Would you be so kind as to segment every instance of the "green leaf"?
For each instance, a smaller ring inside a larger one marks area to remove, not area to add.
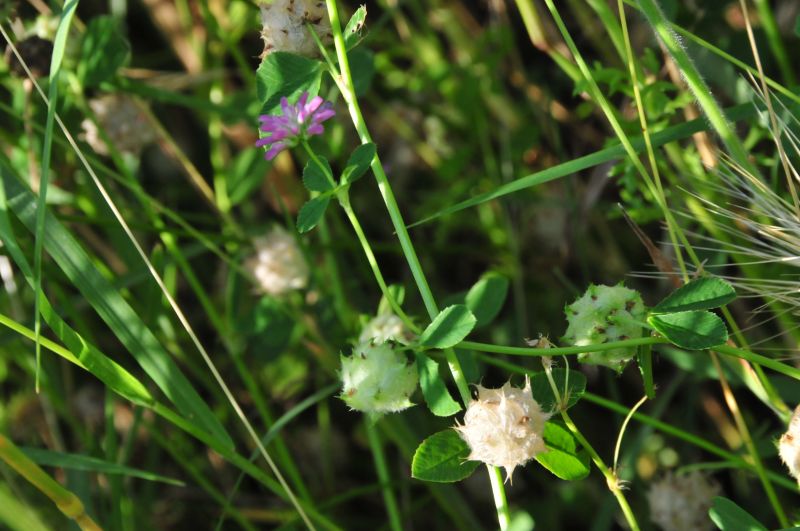
[[[441,349],[445,349],[453,346],[459,343],[471,332],[475,325],[476,321],[475,317],[465,305],[454,305],[448,307],[443,310],[436,316],[431,324],[424,330],[419,339],[420,344],[427,347]]]
[[[588,454],[583,450],[578,450],[577,444],[572,434],[561,424],[552,421],[545,424],[544,439],[548,450],[536,455],[535,458],[542,466],[561,479],[571,481],[579,480],[587,477],[590,471],[590,460]]]
[[[311,199],[302,206],[298,214],[297,223],[297,229],[300,233],[304,233],[313,229],[321,220],[328,206],[330,199],[330,195],[323,195]]]
[[[324,192],[335,189],[329,178],[320,166],[313,160],[309,160],[304,169],[303,174],[303,184],[309,191]],[[327,170],[327,175],[333,175],[330,165],[325,157],[317,156],[318,160]]]
[[[348,59],[350,66],[353,79],[353,85],[354,91],[357,97],[365,95],[368,91],[371,85],[375,72],[375,57],[372,51],[365,48],[359,48],[348,52]]]
[[[747,512],[732,501],[724,497],[719,496],[714,498],[713,505],[709,512],[709,516],[719,529],[723,531],[767,531],[767,527],[762,524]]]
[[[348,22],[345,28],[344,33],[345,49],[348,50],[358,45],[362,38],[362,31],[367,13],[366,6],[362,5],[355,12]]]
[[[161,475],[121,465],[86,455],[62,453],[36,448],[24,448],[19,448],[26,456],[39,465],[58,467],[68,469],[134,477],[150,481],[156,481],[178,486],[185,486],[184,482]]]
[[[97,16],[88,23],[81,46],[81,59],[78,64],[78,76],[84,88],[96,87],[101,83],[115,76],[118,69],[127,63],[130,55],[130,47],[119,27],[118,19],[111,16]]]
[[[49,211],[45,210],[46,229],[43,233],[44,248],[68,278],[155,383],[187,419],[213,437],[221,445],[229,449],[233,448],[233,443],[224,427],[189,382],[156,337],[120,293],[98,270],[90,257],[68,230]],[[5,165],[0,165],[2,179],[7,195],[7,204],[29,230],[34,230],[36,219],[36,197],[8,172]]]
[[[280,98],[285,97],[294,104],[303,92],[308,92],[311,98],[318,94],[323,71],[323,64],[319,61],[286,52],[272,52],[263,60],[256,73],[256,86],[258,98],[263,103],[262,114],[273,114],[280,109]]]
[[[438,363],[422,353],[415,353],[420,384],[426,403],[433,414],[442,417],[447,417],[456,413],[462,409],[460,404],[453,399],[440,375]]]
[[[351,184],[362,177],[369,168],[376,153],[376,146],[370,142],[359,146],[353,151],[348,160],[341,177],[341,185],[347,185]]]
[[[460,481],[469,477],[480,464],[476,461],[467,461],[470,451],[466,443],[453,428],[436,433],[424,440],[417,449],[413,457],[411,469],[414,478],[426,481],[447,483]]]
[[[569,370],[561,368],[552,368],[552,376],[561,397],[564,398],[566,392],[567,402],[567,408],[574,406],[579,400],[585,391],[587,382],[585,375],[579,371]],[[556,411],[556,399],[546,373],[539,372],[531,375],[531,388],[533,396],[544,412]]]
[[[690,311],[648,316],[648,323],[668,340],[679,347],[692,350],[704,350],[725,343],[728,338],[728,332],[722,320],[716,315],[707,311]]]
[[[470,289],[466,296],[465,303],[475,316],[477,320],[476,327],[484,326],[488,324],[495,318],[502,308],[506,298],[508,290],[509,282],[507,278],[497,273],[491,272],[486,274],[474,285]]]
[[[694,310],[705,310],[720,307],[734,300],[736,296],[734,288],[724,280],[714,277],[704,277],[688,283],[673,292],[652,309],[651,313],[671,313]]]

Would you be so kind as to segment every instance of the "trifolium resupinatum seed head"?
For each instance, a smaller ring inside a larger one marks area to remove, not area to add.
[[[328,44],[332,39],[331,27],[325,2],[318,0],[258,0],[263,28],[261,35],[265,46],[263,55],[267,55],[275,51],[292,53],[315,58],[319,53],[319,47],[307,27],[310,26],[324,44]]]
[[[781,436],[778,446],[780,458],[788,468],[791,475],[800,482],[800,405],[795,410],[790,421],[787,431]]]
[[[568,344],[578,346],[590,345],[642,337],[643,329],[641,323],[645,319],[646,310],[639,293],[619,284],[615,286],[597,285],[590,285],[586,293],[570,305],[566,306],[565,312],[568,323],[568,328],[562,340]],[[584,363],[603,365],[621,371],[636,353],[635,346],[588,353],[579,354],[578,359]]]
[[[509,382],[498,389],[489,389],[478,385],[477,398],[471,401],[464,416],[464,424],[454,427],[471,449],[469,459],[505,468],[507,479],[510,479],[515,468],[524,465],[536,455],[546,450],[543,434],[545,423],[549,417],[533,398],[529,379],[526,377],[525,387],[521,388],[513,387]]]
[[[696,530],[700,531],[713,528],[713,524],[708,517],[708,512],[713,503],[713,498],[720,493],[720,486],[701,472],[695,471],[688,474],[678,476],[672,474],[668,474],[652,484],[647,494],[651,520],[665,531],[683,531]]]
[[[252,275],[256,282],[256,290],[260,293],[275,296],[282,296],[292,291],[305,288],[308,283],[309,275],[309,267],[294,237],[281,227],[276,225],[264,236],[254,239],[255,254],[246,260],[244,266]]]
[[[381,414],[401,411],[413,405],[410,398],[418,386],[418,376],[416,362],[410,362],[402,351],[397,350],[392,342],[379,343],[371,341],[358,343],[350,357],[341,356],[341,368],[342,392],[340,396],[351,409],[371,414]]]

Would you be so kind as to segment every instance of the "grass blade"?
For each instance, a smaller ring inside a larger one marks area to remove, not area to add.
[[[44,247],[69,279],[76,286],[102,319],[169,399],[173,402],[180,412],[229,448],[233,448],[233,443],[225,429],[172,360],[164,348],[135,311],[106,278],[102,276],[78,242],[50,212],[46,212],[46,228],[43,240]],[[2,180],[6,190],[8,206],[30,231],[35,228],[36,197],[13,177],[7,167],[2,166]]]

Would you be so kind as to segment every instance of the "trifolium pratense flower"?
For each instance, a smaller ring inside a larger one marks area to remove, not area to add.
[[[341,358],[341,368],[342,392],[340,396],[351,409],[371,414],[380,414],[401,411],[413,405],[410,398],[418,386],[418,376],[416,362],[410,362],[403,352],[395,349],[395,344],[391,342],[378,343],[373,341],[366,341],[358,344],[353,350],[352,356]]]
[[[379,314],[368,322],[363,328],[359,336],[359,342],[365,342],[372,341],[377,344],[379,344],[389,341],[394,341],[404,344],[409,344],[413,338],[412,334],[407,328],[401,319],[395,314],[387,312]]]
[[[780,458],[788,468],[791,475],[800,482],[800,405],[795,410],[790,421],[787,431],[781,437],[778,445]]]
[[[591,345],[641,337],[643,332],[642,323],[646,313],[640,294],[619,284],[615,286],[591,285],[586,292],[571,305],[566,306],[565,312],[568,323],[568,328],[562,340],[567,344],[578,346]],[[580,362],[602,365],[621,371],[636,353],[636,347],[628,347],[596,352],[583,353],[578,356]]]
[[[650,511],[651,520],[665,531],[701,531],[714,528],[712,522],[708,516],[708,512],[713,503],[713,498],[720,493],[720,486],[701,472],[695,471],[688,474],[677,476],[672,474],[668,474],[658,481],[653,483],[647,494]]]
[[[322,122],[336,115],[331,102],[325,102],[319,95],[309,99],[309,92],[304,92],[299,98],[296,104],[289,104],[286,96],[280,99],[281,115],[263,115],[259,117],[261,131],[269,134],[256,141],[256,147],[270,146],[264,157],[268,160],[272,160],[281,151],[294,147],[311,136],[321,134],[325,131]]]
[[[464,424],[454,427],[471,449],[469,459],[505,468],[507,478],[511,478],[514,469],[526,463],[539,453],[546,451],[543,435],[545,423],[550,415],[543,412],[538,403],[534,400],[529,379],[526,377],[524,388],[512,387],[509,381],[499,389],[491,389],[478,385],[478,397],[471,401],[464,416]]]
[[[269,295],[278,296],[306,287],[309,276],[309,268],[295,240],[289,233],[279,226],[274,226],[267,235],[254,240],[255,254],[245,262],[245,267],[253,276],[257,283],[257,291]]]
[[[314,58],[319,54],[319,48],[307,26],[308,23],[323,43],[329,43],[332,39],[331,25],[327,15],[326,2],[319,0],[259,0],[259,4],[263,28],[261,34],[264,44],[264,56],[276,51],[293,53]]]

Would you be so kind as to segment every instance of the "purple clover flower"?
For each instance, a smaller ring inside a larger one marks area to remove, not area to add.
[[[286,149],[291,148],[304,141],[310,136],[322,134],[325,130],[321,123],[335,115],[332,103],[324,101],[321,97],[315,96],[308,102],[309,92],[304,92],[299,98],[295,105],[290,105],[285,96],[280,99],[282,114],[277,116],[267,115],[259,115],[260,130],[269,134],[256,141],[256,147],[270,146],[266,153],[265,158],[270,161],[279,153]]]

